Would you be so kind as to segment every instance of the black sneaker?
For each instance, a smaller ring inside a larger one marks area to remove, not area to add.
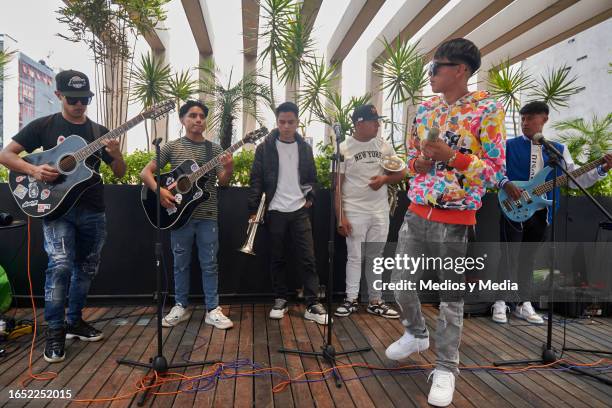
[[[358,302],[355,300],[352,301],[348,299],[345,299],[343,303],[337,308],[334,314],[337,316],[341,317],[345,317],[358,310]]]
[[[391,319],[395,319],[399,318],[399,313],[394,309],[389,306],[385,303],[381,301],[381,302],[374,304],[370,303],[367,308],[367,312],[376,315],[386,318]]]
[[[321,303],[314,303],[307,307],[304,316],[305,319],[314,321],[322,325],[327,325],[328,315],[325,309]]]
[[[45,361],[52,363],[56,363],[64,361],[65,357],[65,344],[66,332],[64,327],[57,329],[48,328],[46,332],[46,343],[44,352],[43,356]]]
[[[93,342],[101,340],[104,337],[102,332],[96,329],[83,320],[82,319],[74,325],[67,324],[66,339],[70,339],[77,338],[83,341],[88,341]]]

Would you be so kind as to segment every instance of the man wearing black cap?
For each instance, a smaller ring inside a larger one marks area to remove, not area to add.
[[[103,189],[103,184],[96,184],[83,193],[69,212],[54,221],[43,219],[44,246],[49,258],[45,282],[45,319],[48,325],[44,359],[52,363],[63,361],[65,357],[65,339],[77,338],[86,341],[97,341],[103,338],[103,334],[82,319],[82,313],[91,282],[98,270],[101,252],[106,236]],[[24,150],[29,153],[41,147],[45,150],[51,149],[72,135],[77,135],[89,142],[108,132],[106,128],[90,120],[85,113],[93,95],[87,76],[81,72],[70,70],[56,74],[56,94],[62,103],[62,112],[32,121],[19,132],[0,154],[0,163],[12,170],[28,174],[30,178],[52,183],[59,175],[57,169],[47,164],[35,166],[21,159],[18,155]],[[87,163],[98,172],[101,159],[110,166],[115,176],[121,177],[125,174],[126,168],[117,140],[102,141],[105,147],[89,158]],[[65,314],[64,303],[68,295],[68,312]]]
[[[190,283],[191,257],[192,246],[195,240],[198,251],[206,310],[205,323],[224,330],[233,327],[232,321],[224,315],[218,303],[218,278],[217,255],[218,248],[217,199],[216,180],[221,185],[228,185],[233,171],[232,155],[227,153],[220,157],[220,164],[214,169],[207,173],[209,177],[204,188],[211,196],[195,208],[190,220],[180,228],[171,231],[171,242],[174,262],[175,304],[162,321],[163,327],[171,327],[189,319],[188,300]],[[162,167],[169,163],[174,168],[186,160],[194,160],[200,167],[224,152],[221,146],[206,139],[204,135],[208,107],[199,101],[189,100],[179,108],[179,118],[185,130],[185,136],[168,142],[161,148],[159,160]],[[176,212],[175,204],[183,197],[175,196],[164,186],[160,186],[161,205],[170,213]],[[156,191],[157,184],[153,174],[158,170],[155,158],[141,171],[141,178],[151,190]]]
[[[386,242],[389,228],[389,209],[387,185],[401,181],[405,174],[405,170],[386,174],[381,165],[381,159],[386,156],[394,156],[395,152],[392,146],[377,136],[380,117],[374,105],[362,105],[356,107],[352,115],[355,130],[353,135],[342,142],[340,146],[340,152],[343,159],[340,166],[341,177],[340,184],[341,197],[336,194],[336,210],[339,221],[338,232],[346,237],[347,253],[346,276],[346,298],[335,312],[335,316],[348,316],[358,309],[358,297],[361,277],[362,257],[362,244]],[[386,318],[398,319],[399,313],[383,302],[381,290],[375,288],[374,283],[377,278],[372,269],[366,267],[365,273],[368,285],[369,304],[366,310],[372,314]],[[382,255],[382,246],[373,252],[368,250],[366,256],[370,260],[374,257]],[[339,214],[342,207],[342,216]],[[368,260],[364,265],[369,265]]]

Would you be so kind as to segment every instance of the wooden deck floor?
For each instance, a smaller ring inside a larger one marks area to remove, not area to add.
[[[159,407],[284,407],[413,407],[425,407],[429,388],[427,373],[379,373],[373,377],[371,369],[350,368],[340,371],[345,378],[364,377],[347,381],[338,389],[331,378],[321,382],[293,383],[280,393],[272,390],[283,378],[267,375],[222,379],[208,383],[201,381],[197,387],[210,385],[210,389],[193,392],[176,392],[187,387],[177,381],[164,384],[156,391],[165,395],[151,395],[145,405]],[[279,353],[279,346],[318,351],[323,341],[322,327],[302,319],[302,306],[292,306],[289,317],[277,322],[267,319],[268,306],[260,304],[237,304],[223,307],[236,326],[228,331],[217,330],[204,323],[204,313],[201,307],[196,308],[188,322],[172,329],[164,329],[164,355],[174,363],[190,360],[220,360],[228,362],[240,359],[251,360],[264,367],[284,367],[294,377],[306,371],[320,371],[329,367],[319,359]],[[62,363],[49,365],[42,358],[44,336],[39,334],[33,356],[33,372],[55,371],[58,375],[52,381],[32,381],[25,389],[69,390],[73,399],[102,399],[131,393],[144,374],[144,370],[116,364],[116,359],[125,357],[144,362],[156,352],[154,307],[127,307],[86,308],[85,320],[100,320],[94,325],[105,332],[106,340],[94,343],[67,340],[67,360]],[[612,407],[612,387],[582,376],[559,371],[530,371],[512,375],[481,371],[463,370],[457,382],[453,407]],[[488,317],[465,318],[461,354],[461,364],[487,366],[499,359],[536,358],[546,333],[545,328],[525,324],[515,320],[506,325],[495,325]],[[400,336],[403,330],[399,322],[381,319],[360,311],[349,318],[336,319],[334,341],[337,350],[372,345],[373,351],[342,357],[340,363],[364,363],[375,366],[397,367],[383,355],[385,348]],[[10,391],[24,389],[21,384],[28,371],[29,336],[24,336],[16,343],[8,346],[9,354],[0,360],[0,406],[15,407],[67,406],[70,401],[45,399],[10,399]],[[612,349],[612,318],[570,322],[567,326],[566,346],[596,349]],[[564,357],[576,362],[591,363],[605,356],[566,352]],[[90,403],[95,407],[110,406],[115,407],[136,406],[134,397],[114,401]],[[431,349],[405,364],[429,364],[436,360]],[[187,376],[196,376],[211,370],[211,366],[171,370]],[[427,305],[424,309],[430,329],[435,326],[436,309]],[[554,346],[561,348],[563,326],[554,325]],[[15,313],[18,318],[31,317],[31,310],[21,308]],[[89,404],[72,402],[70,406],[85,406]],[[612,378],[609,370],[603,374]]]

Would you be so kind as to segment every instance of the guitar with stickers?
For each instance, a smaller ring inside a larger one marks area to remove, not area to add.
[[[23,160],[36,166],[47,164],[58,170],[59,176],[52,182],[38,181],[32,176],[16,171],[10,171],[8,181],[12,194],[20,209],[27,215],[31,217],[45,217],[49,219],[56,219],[67,213],[85,191],[94,185],[101,182],[101,175],[87,164],[86,160],[104,147],[101,141],[116,138],[146,119],[157,119],[173,110],[175,105],[174,101],[169,100],[153,106],[116,128],[101,136],[89,144],[80,136],[72,135],[68,137],[54,148],[25,156]]]
[[[187,223],[196,207],[201,203],[209,199],[210,193],[205,190],[205,185],[209,178],[206,174],[219,164],[221,156],[227,153],[232,154],[246,143],[252,143],[269,133],[267,128],[263,127],[245,135],[243,139],[233,145],[217,156],[200,167],[194,160],[186,160],[169,172],[160,174],[159,185],[164,187],[174,195],[176,206],[171,208],[165,208],[160,205],[156,192],[144,185],[141,192],[141,202],[148,220],[155,228],[158,207],[160,211],[160,229],[177,229]]]

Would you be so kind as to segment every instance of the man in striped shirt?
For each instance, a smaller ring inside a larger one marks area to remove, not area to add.
[[[232,321],[224,315],[218,304],[218,271],[216,259],[218,248],[217,201],[216,181],[221,185],[228,185],[233,171],[233,163],[231,154],[227,154],[222,157],[218,166],[207,174],[209,178],[205,185],[205,189],[210,195],[209,199],[201,203],[193,212],[191,219],[183,227],[171,231],[171,242],[174,261],[175,305],[162,321],[163,327],[170,327],[189,319],[188,303],[191,251],[194,239],[196,240],[202,276],[203,289],[207,313],[204,322],[220,329],[227,329],[233,327]],[[223,152],[221,146],[205,139],[203,133],[206,128],[206,118],[209,110],[201,101],[187,101],[179,110],[179,118],[185,129],[186,136],[169,142],[160,149],[160,167],[170,163],[173,169],[186,160],[194,160],[200,167]],[[152,160],[141,172],[141,177],[146,185],[155,191],[157,186],[154,176],[157,168],[156,160]],[[172,193],[160,185],[161,205],[166,208],[175,207],[175,198]]]

